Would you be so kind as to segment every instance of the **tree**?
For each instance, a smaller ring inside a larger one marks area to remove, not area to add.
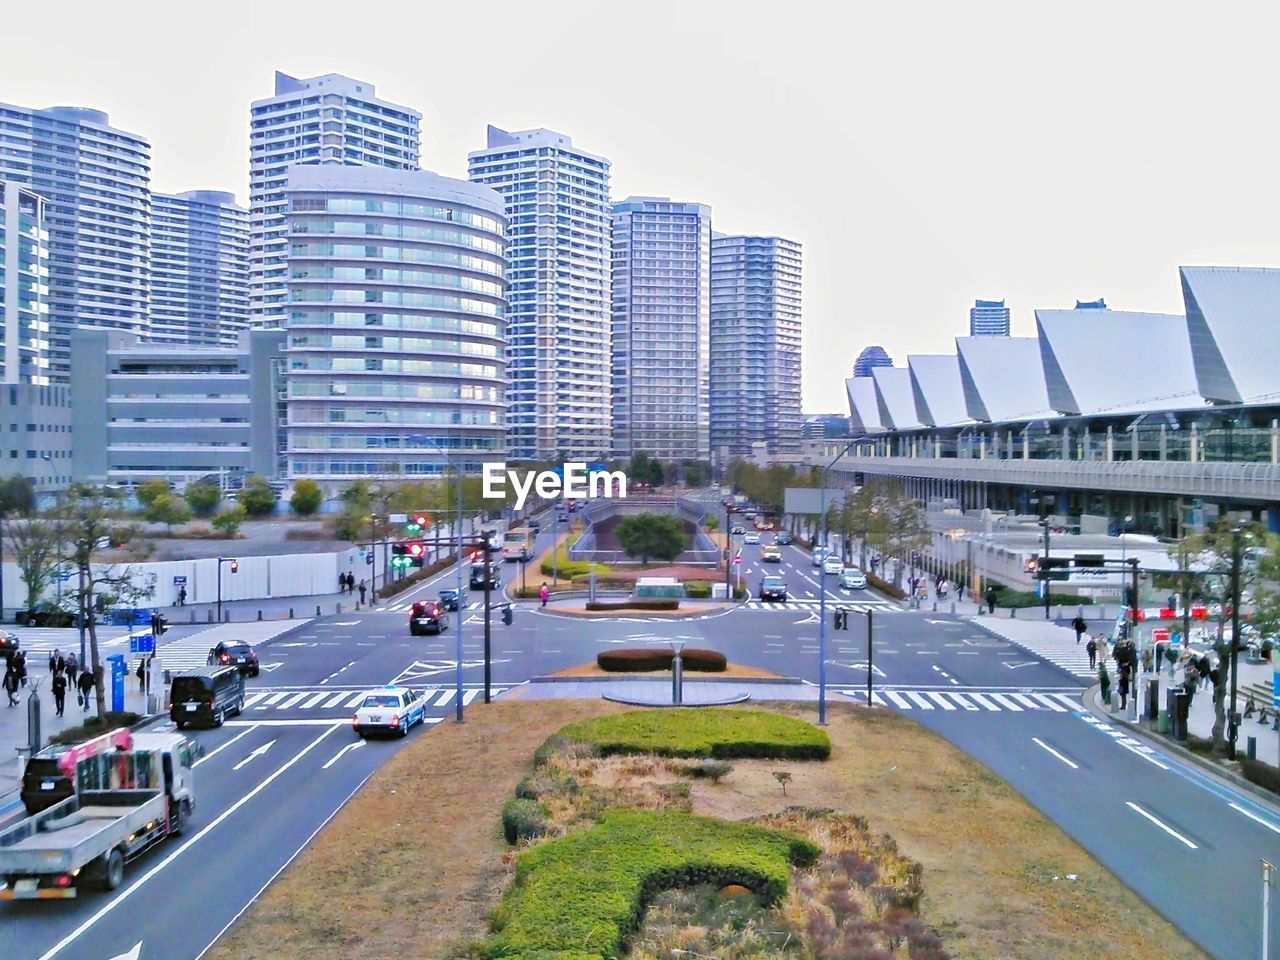
[[[165,523],[167,532],[171,534],[173,526],[185,523],[191,518],[191,509],[185,499],[171,493],[163,493],[151,500],[146,509],[144,516],[150,522]]]
[[[9,520],[5,525],[5,531],[12,554],[18,566],[21,577],[27,589],[26,607],[31,610],[40,600],[45,590],[57,573],[61,539],[57,523],[42,518],[30,517],[25,519]]]
[[[864,541],[883,555],[904,558],[932,544],[932,535],[923,506],[905,493],[900,484],[894,480],[875,479],[865,485],[872,488],[865,497],[859,501],[859,509],[866,509],[865,517],[856,524],[865,531]],[[895,566],[893,585],[900,590],[904,565],[900,563]]]
[[[273,513],[277,500],[276,493],[265,478],[259,475],[251,475],[245,481],[243,489],[239,492],[237,499],[249,517],[265,516]]]
[[[217,485],[212,483],[199,482],[188,485],[184,491],[184,496],[192,511],[199,517],[208,517],[214,514],[222,498],[221,490]]]
[[[672,561],[683,552],[687,543],[687,537],[683,521],[673,515],[645,513],[624,518],[615,528],[615,534],[624,551],[631,557],[639,557],[642,563],[647,564],[651,556],[664,561]]]
[[[649,455],[643,452],[636,452],[631,457],[626,470],[626,474],[632,484],[651,483],[652,472]]]
[[[235,506],[214,516],[210,522],[213,527],[230,539],[235,538],[238,534],[240,526],[246,518],[246,511],[242,505],[236,504]]]
[[[706,486],[710,481],[712,474],[710,465],[707,461],[697,460],[684,460],[682,463],[684,482],[687,487],[694,488]]]
[[[664,470],[660,462],[655,458],[650,460],[649,465],[649,478],[648,482],[655,488],[663,485],[665,478]]]
[[[136,524],[122,523],[113,517],[119,506],[116,498],[97,488],[73,485],[68,491],[58,515],[71,564],[77,575],[75,596],[78,612],[87,630],[90,664],[95,678],[96,704],[99,718],[106,712],[105,688],[96,630],[95,597],[111,596],[118,602],[134,605],[154,594],[154,574],[144,577],[131,567],[101,562],[99,555],[106,547],[125,545],[141,537],[141,530]]]
[[[315,481],[303,478],[295,483],[290,502],[291,509],[300,516],[311,516],[319,509],[324,499],[324,492]]]
[[[148,507],[159,497],[171,493],[171,487],[170,482],[162,478],[156,478],[143,483],[136,489],[136,496],[138,500],[144,507]]]
[[[36,502],[34,485],[28,477],[16,473],[0,481],[0,515],[15,514],[21,516],[30,516],[35,512]]]

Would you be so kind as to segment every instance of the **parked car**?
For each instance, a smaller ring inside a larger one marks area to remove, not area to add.
[[[781,531],[776,534],[775,543],[780,546],[785,545],[789,545],[793,543],[793,539],[790,533],[785,531]]]
[[[746,531],[743,536],[743,544],[753,544],[758,545],[760,542],[760,537],[758,532],[753,530],[749,531]]]
[[[862,570],[852,567],[845,567],[840,574],[840,587],[847,589],[866,589],[868,584],[866,576]]]
[[[261,673],[257,654],[249,644],[241,641],[221,641],[214,648],[210,649],[207,659],[207,665],[212,666],[222,665],[229,666],[235,666],[241,673],[257,676]]]
[[[779,576],[767,576],[762,579],[759,590],[759,598],[764,601],[779,602],[785,602],[788,598],[787,584],[784,578]]]

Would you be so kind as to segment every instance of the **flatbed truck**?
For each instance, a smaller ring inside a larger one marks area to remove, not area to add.
[[[166,838],[181,834],[195,809],[192,743],[179,734],[138,734],[123,728],[68,748],[43,751],[28,761],[23,780],[22,797],[27,816],[0,831],[0,900],[75,898],[83,885],[110,891],[122,885],[126,863]]]

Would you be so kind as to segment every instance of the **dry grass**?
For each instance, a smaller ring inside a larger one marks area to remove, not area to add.
[[[895,714],[838,705],[829,714],[832,755],[828,762],[734,761],[734,770],[719,784],[693,779],[687,798],[669,793],[680,763],[636,757],[570,760],[591,791],[554,811],[560,828],[609,804],[608,791],[621,787],[635,802],[736,819],[773,815],[792,805],[825,807],[865,817],[873,834],[889,833],[903,855],[922,864],[924,896],[919,915],[939,933],[953,958],[1049,960],[1140,956],[1157,942],[1163,958],[1204,960],[1201,952],[997,778],[940,739]],[[514,701],[472,711],[465,725],[440,724],[388,763],[212,952],[208,960],[264,960],[277,957],[358,958],[467,956],[465,945],[487,935],[487,912],[497,905],[509,877],[510,850],[501,839],[498,810],[530,768],[530,755],[543,739],[569,722],[627,708],[601,701]],[[772,774],[781,769],[793,774],[785,798]],[[805,706],[779,705],[780,712],[810,715]],[[405,889],[403,876],[422,878]]]

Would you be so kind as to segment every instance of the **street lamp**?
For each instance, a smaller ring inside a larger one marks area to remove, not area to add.
[[[1232,553],[1231,581],[1232,626],[1230,672],[1230,706],[1228,718],[1228,735],[1227,754],[1229,759],[1236,760],[1236,747],[1240,717],[1237,711],[1238,669],[1238,655],[1240,648],[1240,621],[1241,571],[1243,551],[1242,540],[1247,534],[1245,523],[1241,520],[1232,529],[1231,549]]]
[[[1050,546],[1049,540],[1050,534],[1050,520],[1047,515],[1038,522],[1043,529],[1044,541],[1044,550],[1043,555],[1046,562],[1044,566],[1047,573],[1048,567],[1047,561],[1049,556]],[[1047,578],[1040,581],[1043,586],[1044,614],[1046,620],[1050,620],[1050,582]]]
[[[216,614],[218,622],[222,624],[222,568],[224,564],[230,564],[230,573],[234,574],[238,572],[238,559],[218,556],[217,561],[217,585]]]
[[[825,585],[826,571],[825,559],[819,566],[819,681],[818,720],[820,725],[826,725],[826,589]],[[819,523],[820,532],[818,542],[825,547],[826,539],[826,476],[836,464],[856,446],[857,441],[851,441],[845,445],[838,455],[823,467],[819,475],[820,500]]]

